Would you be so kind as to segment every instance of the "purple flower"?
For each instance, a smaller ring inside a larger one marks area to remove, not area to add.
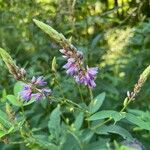
[[[82,52],[74,50],[75,51],[73,51],[66,49],[61,49],[60,51],[63,55],[63,57],[67,59],[67,63],[62,67],[65,69],[66,69],[66,73],[69,75],[73,76],[74,77],[76,82],[80,84],[83,84],[91,88],[94,88],[96,85],[94,81],[95,78],[98,71],[98,68],[96,67],[89,68],[85,69],[83,65],[83,56]]]
[[[91,78],[95,78],[95,77],[98,72],[98,68],[96,67],[90,67],[92,68],[87,68],[87,72],[90,77]]]
[[[69,75],[73,76],[74,75],[78,72],[78,68],[76,64],[75,59],[71,58],[67,60],[69,61],[62,67],[65,69],[66,69],[66,73]]]
[[[21,98],[27,101],[29,101],[31,99],[32,91],[31,86],[26,84],[25,83],[25,87],[24,85],[23,91],[20,92]]]
[[[91,88],[97,87],[96,86],[96,85],[94,81],[95,78],[97,73],[98,68],[96,67],[94,68],[87,68],[87,71],[80,71],[78,75],[74,76],[75,79],[77,83],[86,85]]]
[[[47,85],[47,82],[45,82],[43,76],[41,76],[37,78],[35,78],[34,75],[31,81],[31,83],[39,86],[43,86]]]
[[[78,84],[83,84],[85,79],[83,75],[79,74],[81,75],[78,75],[74,76],[75,80]]]
[[[96,85],[94,81],[95,78],[98,71],[98,68],[97,67],[93,67],[91,68],[87,68],[87,71],[85,75],[85,79],[84,84],[90,86],[88,87],[92,88],[96,87]]]
[[[42,88],[42,93],[46,96],[50,95],[52,93],[51,89],[45,88],[43,90]]]
[[[41,93],[38,93],[30,95],[33,96],[31,97],[36,99],[34,100],[39,100],[43,98],[43,94]]]
[[[88,85],[88,87],[92,88],[96,87],[96,83],[95,83],[94,79],[86,80],[85,78],[85,85]]]
[[[24,88],[23,89],[20,93],[21,98],[25,100],[26,101],[28,101],[32,99],[33,98],[35,98],[35,100],[39,100],[43,98],[44,97],[49,96],[51,93],[51,89],[45,88],[39,88],[39,86],[44,86],[48,83],[46,82],[45,82],[43,77],[41,76],[36,78],[34,77],[33,77],[30,83],[26,84],[24,84]]]

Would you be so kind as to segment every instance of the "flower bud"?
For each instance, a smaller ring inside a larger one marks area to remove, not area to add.
[[[124,106],[127,106],[128,102],[128,97],[126,97],[123,103]]]
[[[21,67],[20,72],[23,78],[24,77],[26,76],[26,71],[23,67],[22,69]]]
[[[63,54],[67,53],[66,52],[66,51],[67,50],[63,49],[58,50]]]

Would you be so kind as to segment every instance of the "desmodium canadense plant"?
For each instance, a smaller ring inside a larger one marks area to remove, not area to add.
[[[69,149],[82,150],[87,149],[93,145],[100,143],[98,149],[108,149],[112,140],[109,134],[117,134],[134,145],[134,141],[139,144],[130,133],[128,130],[122,127],[122,123],[125,124],[131,123],[143,130],[150,131],[150,125],[148,121],[133,113],[126,110],[127,106],[134,100],[150,74],[150,66],[147,67],[140,76],[139,80],[135,85],[133,91],[127,92],[127,96],[124,101],[122,109],[120,111],[112,110],[101,110],[101,107],[105,98],[105,94],[104,92],[95,97],[91,96],[91,101],[78,103],[65,97],[57,97],[49,87],[43,76],[34,77],[34,75],[31,80],[26,79],[28,74],[23,68],[20,68],[16,65],[11,57],[4,49],[0,48],[0,54],[9,71],[13,76],[18,81],[14,88],[14,95],[7,95],[5,91],[3,91],[3,99],[6,99],[6,110],[0,110],[0,137],[3,142],[10,144],[24,144],[31,149],[35,148],[40,149],[65,150]],[[34,19],[35,24],[40,28],[59,44],[62,48],[60,51],[67,62],[63,67],[68,75],[72,76],[78,84],[82,84],[88,87],[90,92],[96,87],[95,79],[98,72],[98,67],[88,67],[84,62],[84,55],[61,34],[48,25],[40,21]],[[45,118],[44,123],[36,127],[31,125],[26,113],[25,106],[30,105],[36,101],[41,102],[46,100],[52,102],[43,107],[47,109],[46,111],[49,115],[49,120],[41,114],[38,115],[34,114],[34,121],[40,120],[39,116]],[[65,116],[70,113],[72,120]],[[15,112],[13,106],[20,108]],[[109,136],[106,138],[102,138],[102,135]],[[53,105],[53,108],[48,107]],[[127,143],[126,141],[121,143]]]

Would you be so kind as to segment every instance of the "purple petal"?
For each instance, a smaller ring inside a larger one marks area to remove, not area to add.
[[[30,89],[28,90],[24,90],[20,92],[20,94],[21,98],[27,101],[29,101],[31,98],[32,91]]]
[[[96,86],[96,85],[94,81],[95,80],[91,80],[88,82],[88,86],[91,88],[97,87]]]
[[[42,93],[34,93],[36,94],[32,94],[31,97],[35,98],[35,100],[39,100],[42,99],[43,96]]]
[[[43,76],[40,76],[40,78],[39,76],[34,84],[36,85],[43,86],[47,85],[47,82],[45,82]]]
[[[76,82],[79,83],[80,83],[80,79],[79,76],[74,76]]]
[[[80,84],[83,84],[85,79],[84,80],[84,76],[81,75],[77,75],[74,77],[76,82]]]
[[[23,90],[31,90],[31,85],[25,84]]]
[[[67,62],[63,67],[65,69],[67,69],[74,65],[75,65],[75,59],[73,58],[69,58]]]
[[[33,76],[31,82],[33,85],[36,81],[36,80],[35,76]]]
[[[67,69],[66,73],[69,75],[73,76],[75,74],[77,74],[75,73],[79,70],[78,69],[75,65],[72,65],[71,67]]]
[[[75,61],[75,59],[74,58],[70,58],[69,57],[68,62],[74,63]]]
[[[48,89],[44,88],[43,90],[42,88],[42,93],[46,96],[50,95],[52,93],[51,89]]]
[[[62,67],[65,69],[71,68],[69,67],[73,64],[69,62],[68,62]]]
[[[94,77],[98,72],[98,68],[96,67],[91,67],[93,68],[88,68],[87,71],[87,73]]]

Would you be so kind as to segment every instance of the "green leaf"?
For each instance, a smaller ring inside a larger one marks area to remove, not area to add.
[[[92,114],[96,112],[101,106],[102,105],[105,98],[105,93],[104,92],[100,94],[92,101],[91,102],[89,105],[89,110]]]
[[[75,122],[73,124],[75,129],[78,130],[81,128],[83,122],[84,116],[85,115],[81,112],[76,118]]]
[[[108,110],[102,110],[104,111],[100,111],[89,117],[87,120],[92,121],[101,119],[110,118],[114,119],[115,121],[116,122],[120,120],[126,116],[122,113],[116,112],[118,111]]]
[[[50,144],[50,140],[49,142],[46,135],[33,135],[33,139],[32,137],[31,140],[34,140],[34,142],[41,146],[42,146],[43,149],[54,150],[58,150],[58,148],[55,144],[51,143]],[[30,140],[30,138],[28,139]]]
[[[125,129],[117,125],[112,125],[108,126],[103,126],[97,129],[96,132],[98,134],[106,134],[113,133],[117,134],[121,136],[125,139],[127,139],[131,140],[132,138],[131,134]]]
[[[9,128],[12,126],[10,121],[9,120],[9,119],[6,113],[1,110],[0,111],[0,122],[4,127]]]
[[[94,49],[99,41],[102,35],[101,34],[97,34],[99,35],[96,35],[96,37],[94,37],[92,41],[91,48]]]
[[[107,145],[108,142],[109,144],[109,139],[99,138],[98,137],[98,141],[90,142],[86,144],[84,144],[84,149],[87,150],[107,150],[108,149],[106,145]]]
[[[50,132],[52,130],[50,129],[54,129],[58,130],[60,126],[60,117],[61,111],[60,110],[60,106],[58,105],[52,112],[50,116],[50,121],[49,119],[48,126]]]
[[[150,122],[148,122],[144,121],[135,115],[131,114],[132,113],[127,113],[125,117],[128,121],[138,126],[143,129],[148,130],[150,130]]]
[[[137,116],[141,116],[139,117],[145,120],[149,119],[150,121],[150,111],[147,111],[145,112],[141,110],[133,109],[128,109],[128,112]]]
[[[26,106],[31,104],[36,101],[35,98],[32,98],[30,101],[26,102],[23,103],[23,106]],[[23,100],[22,99],[22,101],[23,101]]]
[[[7,132],[7,134],[11,133],[14,129],[14,126],[12,126]]]
[[[81,150],[82,148],[82,146],[78,137],[73,133],[69,131],[68,132],[66,136],[65,140],[61,147],[61,150]]]
[[[5,102],[7,100],[6,96],[7,97],[6,89],[3,89],[2,91],[2,95],[1,102]]]
[[[20,107],[29,105],[33,103],[34,101],[35,103],[35,98],[33,98],[29,101],[27,102],[21,99],[17,98],[17,96],[13,95],[7,95],[7,100],[8,98],[9,102],[15,106],[16,106]],[[15,91],[16,89],[16,93],[17,95],[17,90],[21,90],[16,88]]]
[[[13,95],[7,95],[7,100],[8,98],[9,102],[15,106],[19,106],[19,107],[23,106],[23,103],[20,101],[19,101],[17,97]]]
[[[1,138],[7,134],[7,132],[2,130],[0,130],[0,138]]]
[[[14,88],[14,94],[17,98],[18,97],[20,92],[22,91],[24,83],[20,81],[19,81],[15,83]]]
[[[85,143],[89,143],[89,142],[93,136],[95,134],[89,129],[85,129],[80,132],[81,134],[81,138],[79,139],[83,140],[81,141]]]

